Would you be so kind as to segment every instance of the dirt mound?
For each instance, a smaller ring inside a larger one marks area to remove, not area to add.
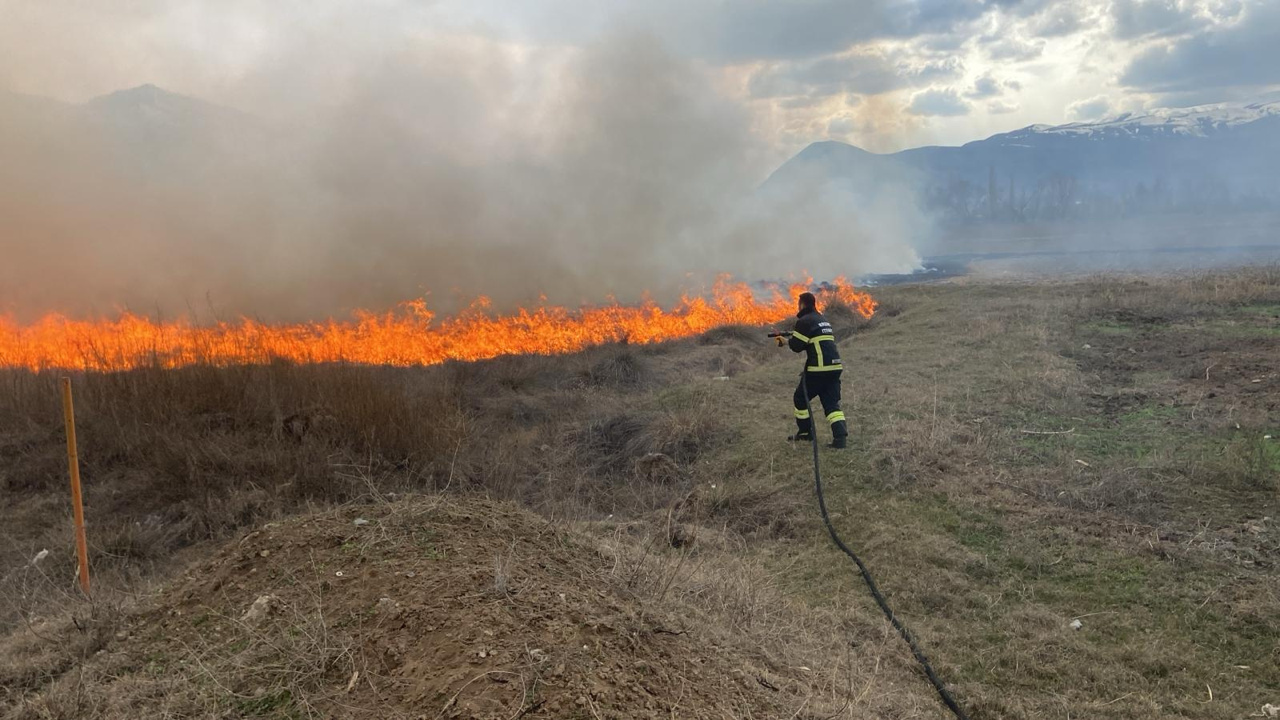
[[[353,508],[281,522],[248,534],[187,573],[144,612],[127,620],[92,660],[31,696],[11,717],[55,717],[47,705],[66,682],[80,687],[79,717],[138,717],[161,711],[170,716],[494,718],[804,717],[815,708],[802,671],[777,667],[765,653],[696,620],[670,603],[641,600],[589,536],[563,529],[513,507],[496,503],[423,500]]]

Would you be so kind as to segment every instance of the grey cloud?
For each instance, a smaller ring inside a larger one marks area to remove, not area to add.
[[[1034,16],[1053,4],[1054,0],[996,0],[995,4],[1004,12],[1015,17],[1024,18]]]
[[[1109,99],[1105,96],[1099,96],[1069,104],[1066,110],[1068,117],[1074,120],[1096,120],[1112,114],[1114,110]]]
[[[902,36],[913,36],[921,34],[954,31],[959,26],[983,16],[989,9],[988,5],[981,0],[898,0],[889,3],[895,19],[894,23],[895,35]]]
[[[754,74],[748,84],[748,91],[755,98],[798,96],[827,96],[846,93],[878,94],[901,88],[903,81],[891,63],[881,54],[869,53],[838,57],[830,57],[796,63],[778,63]]]
[[[974,99],[984,99],[994,97],[1000,95],[1002,91],[1000,83],[988,72],[976,80],[973,89],[965,94],[967,98]]]
[[[1011,104],[1000,101],[996,101],[987,104],[987,113],[995,115],[1012,113],[1019,110],[1019,106],[1015,104]]]
[[[815,96],[828,96],[844,94],[876,95],[903,88],[924,85],[934,81],[954,78],[963,72],[963,63],[956,57],[914,65],[905,60],[894,62],[879,51],[869,50],[846,55],[824,57],[816,60],[776,63],[754,74],[748,84],[748,92],[755,98],[788,97],[800,95]]]
[[[1029,41],[1012,35],[1006,36],[986,36],[982,38],[983,48],[990,59],[1017,62],[1023,62],[1037,59],[1042,55],[1044,48],[1044,40]]]
[[[1031,24],[1031,30],[1034,35],[1040,37],[1059,37],[1073,34],[1079,31],[1084,25],[1084,7],[1067,3],[1058,3],[1037,16]]]
[[[971,38],[971,34],[963,31],[948,33],[929,34],[921,37],[921,49],[928,52],[935,53],[951,54],[960,51]]]
[[[1018,91],[1022,89],[1021,83],[1015,80],[997,80],[991,72],[987,72],[976,80],[973,88],[964,94],[966,98],[975,100],[990,99],[1003,95],[1006,90]]]
[[[683,53],[720,63],[738,63],[756,60],[794,60],[812,58],[843,51],[858,44],[885,38],[910,38],[925,34],[951,34],[991,11],[993,6],[981,0],[720,0],[628,0],[607,4],[592,0],[547,0],[535,3],[512,3],[499,0],[475,0],[468,4],[468,12],[499,17],[501,27],[514,36],[579,44],[614,24],[649,28]]]
[[[914,83],[918,84],[950,79],[961,75],[964,70],[964,64],[959,58],[951,57],[945,59],[927,62],[915,68],[904,68],[901,73]]]
[[[810,108],[817,106],[824,98],[815,96],[797,95],[782,98],[777,101],[777,106],[783,109],[796,110]]]
[[[943,116],[947,117],[967,115],[972,108],[964,101],[954,89],[940,89],[936,88],[923,91],[914,95],[912,101],[907,109],[911,114],[923,116]]]
[[[1206,23],[1205,19],[1196,12],[1196,8],[1190,3],[1177,0],[1113,0],[1111,7],[1114,35],[1122,40],[1153,36],[1166,36],[1183,34],[1202,28]]]
[[[1161,94],[1160,104],[1169,107],[1190,107],[1215,103],[1230,102],[1250,103],[1255,102],[1269,102],[1275,100],[1280,100],[1280,91],[1261,91],[1256,87],[1237,87],[1231,88],[1209,87],[1203,89]]]
[[[1121,83],[1125,86],[1153,92],[1188,92],[1210,88],[1263,87],[1280,83],[1280,43],[1276,42],[1280,29],[1280,3],[1265,0],[1256,0],[1243,6],[1240,19],[1234,23],[1223,27],[1204,30],[1186,39],[1164,43],[1142,53],[1122,72]]]
[[[834,137],[843,137],[848,135],[856,129],[857,125],[856,120],[849,116],[840,116],[831,120],[828,124],[827,131],[828,135]]]

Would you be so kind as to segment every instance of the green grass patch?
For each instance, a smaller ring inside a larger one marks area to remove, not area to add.
[[[958,507],[949,503],[945,495],[934,495],[933,502],[917,505],[911,509],[911,513],[926,527],[940,530],[954,539],[964,547],[986,554],[998,551],[1005,537],[1005,529],[995,518],[973,510]]]
[[[1280,304],[1253,304],[1241,306],[1236,311],[1241,314],[1262,316],[1276,318],[1280,318]]]
[[[1280,434],[1274,432],[1266,434],[1254,432],[1245,437],[1234,439],[1227,447],[1225,457],[1231,468],[1237,473],[1240,480],[1246,487],[1265,488],[1280,488],[1280,440],[1276,439]]]
[[[1191,333],[1207,333],[1222,338],[1247,339],[1263,337],[1267,338],[1280,336],[1280,323],[1274,315],[1258,312],[1260,313],[1239,313],[1222,316],[1203,316],[1181,327]]]
[[[1176,407],[1161,405],[1148,405],[1120,415],[1110,422],[1098,417],[1098,422],[1079,423],[1075,433],[1061,436],[1063,442],[1083,456],[1097,460],[1109,460],[1141,461],[1162,446],[1172,443],[1177,434],[1172,428],[1182,419],[1182,411]]]

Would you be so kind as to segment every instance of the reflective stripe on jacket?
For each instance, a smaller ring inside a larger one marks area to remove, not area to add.
[[[787,342],[791,350],[798,353],[804,351],[807,355],[806,370],[812,372],[834,371],[842,369],[842,363],[832,327],[823,315],[814,309],[809,309],[800,314]]]

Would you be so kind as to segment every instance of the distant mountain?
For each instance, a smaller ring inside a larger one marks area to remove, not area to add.
[[[21,146],[25,152],[47,152],[51,162],[58,154],[68,155],[67,144],[76,144],[82,161],[87,161],[88,154],[107,161],[124,177],[164,183],[201,178],[210,173],[253,160],[254,154],[270,142],[270,133],[258,119],[239,111],[167,91],[152,85],[144,85],[95,98],[83,104],[70,104],[39,97],[12,94],[0,96],[0,129],[6,130],[4,140]]]
[[[152,175],[159,180],[172,180],[182,176],[198,175],[240,160],[258,144],[268,142],[268,133],[256,118],[236,110],[164,90],[148,84],[95,98],[80,107],[83,117],[116,151],[118,159],[135,172]]]
[[[922,203],[943,215],[961,219],[1061,217],[1077,214],[1128,214],[1161,210],[1224,210],[1255,206],[1280,207],[1280,102],[1250,104],[1225,104],[1124,115],[1099,122],[1055,126],[1035,125],[956,147],[923,147],[886,155],[875,154],[832,140],[810,145],[774,172],[761,189],[783,194],[819,184],[841,187],[858,196],[882,191],[887,182],[917,193]]]

